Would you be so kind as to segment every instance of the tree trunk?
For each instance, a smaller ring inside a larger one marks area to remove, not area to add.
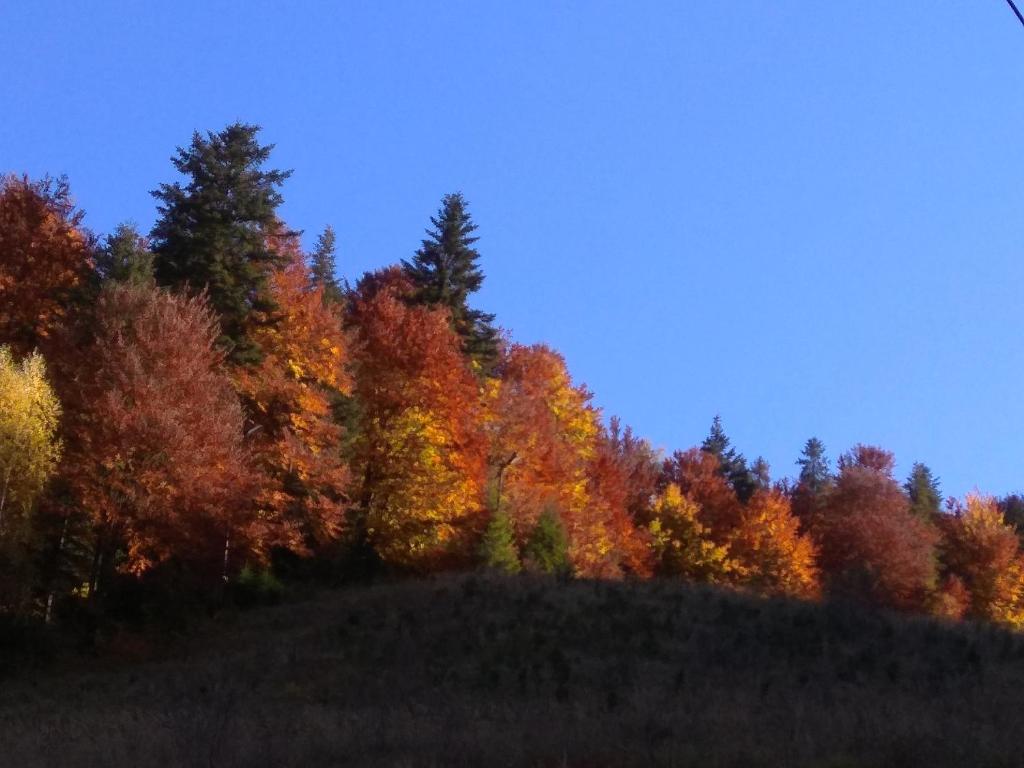
[[[54,569],[55,573],[51,576],[50,583],[50,588],[48,591],[44,616],[44,623],[48,625],[51,621],[53,604],[55,599],[55,589],[53,583],[57,571],[59,571],[60,556],[63,551],[66,539],[69,522],[69,516],[65,515],[63,522],[61,535],[58,544]]]

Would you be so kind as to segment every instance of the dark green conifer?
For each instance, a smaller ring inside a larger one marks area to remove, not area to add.
[[[760,456],[755,461],[751,467],[751,473],[755,481],[757,488],[761,490],[770,490],[771,486],[770,466],[766,459]]]
[[[412,261],[403,260],[403,269],[416,287],[415,300],[421,303],[446,307],[451,315],[453,327],[463,340],[463,350],[486,372],[497,358],[497,332],[492,325],[494,315],[471,308],[467,299],[481,287],[484,275],[478,264],[480,253],[473,247],[479,238],[472,234],[478,229],[468,210],[467,204],[461,193],[445,195],[437,216],[431,218],[432,226]]]
[[[1021,541],[1021,546],[1024,550],[1024,495],[1013,493],[1002,497],[997,500],[998,509],[1002,512],[1005,522],[1013,527]]]
[[[910,474],[904,486],[911,503],[911,511],[916,515],[929,520],[940,513],[941,497],[939,479],[935,477],[929,467],[917,461],[913,466]]]
[[[273,322],[276,308],[269,294],[268,275],[283,261],[266,236],[280,225],[276,213],[283,199],[278,190],[291,171],[265,170],[273,145],[261,146],[257,140],[258,126],[236,123],[218,133],[194,134],[189,148],[179,148],[172,162],[188,183],[163,184],[153,194],[159,201],[160,217],[151,234],[158,283],[195,292],[206,290],[212,305],[220,317],[222,336],[232,362],[244,365],[258,363],[262,352],[248,334],[254,324]]]
[[[743,455],[738,453],[731,445],[731,441],[725,433],[719,415],[715,415],[708,437],[704,441],[701,447],[702,451],[712,454],[718,459],[719,467],[718,472],[729,481],[741,502],[747,502],[757,488],[757,481],[747,464]]]
[[[149,250],[147,241],[138,231],[134,223],[122,223],[108,236],[96,256],[96,269],[101,280],[141,284],[152,284],[154,280],[154,254]]]
[[[336,234],[329,224],[318,237],[317,242],[310,256],[310,267],[314,285],[321,287],[323,291],[323,298],[326,303],[340,303],[345,295],[336,275]]]
[[[796,462],[801,468],[798,480],[801,486],[813,493],[818,493],[831,483],[832,477],[828,459],[825,452],[825,446],[819,438],[813,437],[806,441],[800,457]]]

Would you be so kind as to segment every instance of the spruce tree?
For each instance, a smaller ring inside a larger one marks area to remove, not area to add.
[[[1024,550],[1024,495],[1014,493],[1002,497],[997,500],[997,504],[1000,511],[1003,515],[1005,522],[1013,527],[1021,541],[1021,546]]]
[[[741,502],[746,503],[757,488],[757,481],[747,464],[743,455],[738,453],[731,445],[731,441],[725,433],[719,415],[715,415],[708,437],[702,443],[701,450],[716,457],[719,464],[718,473],[729,481]]]
[[[163,184],[153,194],[159,201],[160,217],[151,234],[159,284],[195,292],[206,291],[221,323],[221,341],[227,348],[231,362],[242,365],[257,363],[262,353],[248,333],[253,324],[273,322],[275,307],[268,290],[268,275],[284,261],[268,242],[267,234],[279,224],[276,213],[283,199],[278,190],[291,171],[265,170],[273,145],[261,146],[257,140],[258,126],[236,123],[218,133],[194,134],[189,148],[179,148],[172,162],[188,183]]]
[[[832,480],[832,476],[824,444],[816,436],[807,440],[801,454],[796,463],[801,467],[799,478],[799,484],[812,493],[816,494],[823,490]]]
[[[532,568],[543,573],[564,576],[571,575],[571,566],[568,550],[568,540],[564,527],[556,510],[548,506],[541,514],[525,546],[524,558]]]
[[[771,486],[770,466],[766,459],[760,456],[755,461],[751,467],[751,473],[759,490],[770,490]]]
[[[500,510],[494,514],[489,522],[484,534],[481,546],[481,559],[485,567],[508,573],[515,573],[521,571],[521,566],[514,539],[514,534],[511,519],[507,512]]]
[[[925,464],[917,462],[913,466],[904,488],[911,502],[911,511],[916,515],[924,519],[930,519],[940,513],[941,497],[939,481]]]
[[[108,235],[103,246],[98,252],[96,258],[96,270],[102,280],[149,285],[154,282],[154,254],[149,250],[147,241],[138,231],[134,223],[122,223],[116,227],[114,233]]]
[[[336,277],[336,234],[329,224],[318,237],[317,242],[310,257],[310,267],[314,285],[321,287],[323,291],[323,295],[325,303],[340,303],[344,297],[344,292]]]
[[[461,193],[445,195],[437,216],[431,218],[432,225],[412,261],[402,261],[404,271],[416,287],[415,301],[423,304],[444,306],[450,311],[453,327],[462,339],[463,349],[486,372],[497,358],[497,332],[492,325],[494,315],[471,308],[467,299],[481,287],[484,275],[478,264],[480,253],[473,247],[479,238],[472,234],[478,229],[468,210],[467,204]]]

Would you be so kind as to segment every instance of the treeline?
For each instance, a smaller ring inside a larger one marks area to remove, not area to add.
[[[606,422],[554,349],[516,344],[469,301],[483,281],[473,219],[461,194],[446,195],[412,258],[362,276],[354,286],[337,280],[335,234],[327,227],[310,254],[278,212],[288,172],[268,168],[272,147],[259,144],[257,126],[234,124],[217,133],[198,134],[172,158],[181,180],[156,189],[159,219],[148,236],[126,223],[102,240],[84,228],[64,180],[4,177],[0,194],[0,614],[54,621],[149,588],[165,595],[222,594],[238,585],[274,587],[281,573],[346,580],[378,571],[423,573],[454,568],[530,569],[589,578],[673,577],[809,599],[837,595],[902,610],[1024,624],[1024,567],[1016,524],[1024,520],[1024,499],[979,496],[943,502],[931,470],[918,463],[904,485],[895,478],[893,455],[877,447],[857,445],[831,466],[818,439],[806,441],[797,478],[773,481],[763,459],[750,463],[732,447],[717,416],[703,445],[664,457],[614,418]]]

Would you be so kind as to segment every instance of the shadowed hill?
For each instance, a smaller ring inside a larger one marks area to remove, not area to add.
[[[906,618],[843,606],[766,600],[676,583],[594,583],[464,576],[339,590],[303,603],[220,617],[173,658],[93,670],[25,676],[0,688],[0,764],[14,766],[315,766],[324,765],[695,766],[1012,766],[1024,755],[1024,638],[999,629]]]

